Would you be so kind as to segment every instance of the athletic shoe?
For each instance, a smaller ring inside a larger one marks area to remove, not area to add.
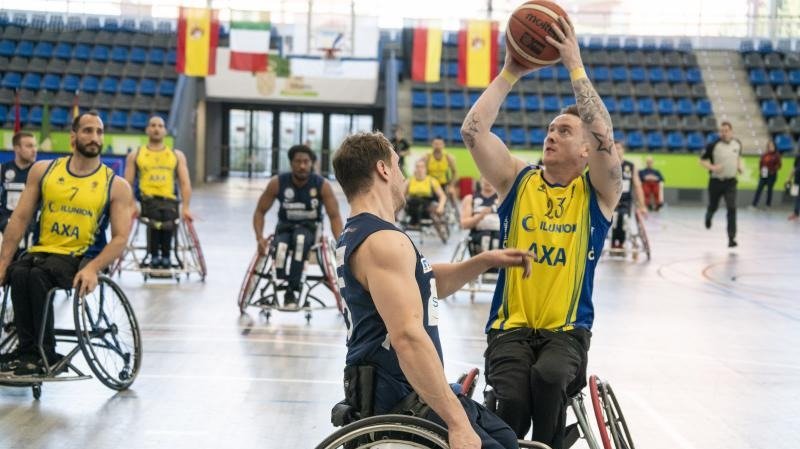
[[[7,353],[1,354],[0,355],[0,364],[3,364],[19,359],[20,355],[17,349]]]
[[[710,229],[712,224],[712,221],[711,216],[707,215],[706,214],[705,221],[705,227],[706,229]]]
[[[738,246],[737,242],[735,240],[731,239],[732,240],[729,240],[728,246],[729,248],[733,248]]]
[[[789,221],[794,221],[798,220],[799,217],[800,219],[800,215],[795,214],[791,214],[788,218]]]
[[[40,358],[31,357],[26,358],[24,357],[19,366],[14,371],[14,376],[20,376],[45,375],[45,366]],[[51,369],[65,357],[60,354],[55,354],[51,361],[49,363]],[[65,364],[61,369],[52,372],[51,375],[57,375],[67,371],[67,367]]]
[[[163,257],[161,258],[160,259],[160,264],[159,268],[164,269],[170,269],[171,267],[171,259],[168,257]]]
[[[161,266],[161,258],[157,256],[152,256],[149,262],[149,267],[153,269],[159,269]]]
[[[284,295],[284,299],[283,306],[286,308],[297,308],[298,304],[294,291],[290,289],[287,289]]]

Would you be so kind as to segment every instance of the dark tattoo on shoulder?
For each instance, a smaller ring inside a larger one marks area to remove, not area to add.
[[[616,165],[609,169],[608,176],[613,185],[615,193],[618,198],[622,192],[622,170],[621,165]]]
[[[582,78],[573,82],[573,88],[575,93],[578,110],[582,122],[589,127],[591,134],[597,142],[596,151],[603,152],[611,154],[613,143],[613,131],[611,117],[601,99],[592,85],[588,78]],[[602,125],[606,130],[603,132],[598,131]]]
[[[604,152],[610,155],[611,153],[611,148],[609,142],[613,142],[613,138],[609,141],[608,136],[594,131],[590,131],[594,138],[596,139],[597,143],[596,151],[600,152]]]
[[[479,121],[476,112],[472,109],[467,115],[462,125],[461,132],[463,140],[467,148],[472,148],[475,146],[476,136],[479,131]]]

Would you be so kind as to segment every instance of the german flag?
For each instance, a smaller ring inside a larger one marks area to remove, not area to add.
[[[177,33],[178,35],[176,71],[185,75],[202,77],[215,74],[216,65],[216,54],[219,32],[218,12],[214,10],[201,8],[187,8],[181,7]]]
[[[413,29],[412,55],[411,62],[411,79],[414,81],[434,83],[440,81],[440,76],[442,49],[442,32],[441,28],[431,27],[417,27]]]
[[[486,87],[498,73],[498,22],[489,20],[470,20],[464,21],[458,35],[458,83],[467,87]]]

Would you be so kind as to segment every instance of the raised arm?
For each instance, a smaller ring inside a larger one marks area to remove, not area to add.
[[[28,175],[25,187],[21,194],[19,201],[10,218],[2,237],[2,246],[0,249],[0,285],[4,285],[6,271],[14,256],[33,216],[40,198],[40,191],[39,184],[51,161],[41,161],[35,163],[31,168]]]
[[[338,240],[339,237],[343,228],[342,218],[341,218],[338,201],[337,201],[330,182],[326,181],[322,184],[321,193],[323,204],[330,221],[331,229],[334,239]]]
[[[351,266],[355,275],[372,297],[379,314],[386,325],[391,345],[397,354],[401,369],[413,388],[419,395],[447,425],[451,446],[479,448],[480,442],[474,432],[463,408],[446,380],[443,367],[433,342],[426,332],[423,325],[424,313],[419,289],[408,287],[416,285],[415,273],[416,257],[410,241],[405,235],[395,231],[380,231],[371,235],[351,257]],[[470,441],[470,445],[452,445],[456,441]]]
[[[558,39],[546,36],[548,42],[558,48],[564,65],[570,73],[578,110],[584,129],[585,139],[589,147],[588,163],[591,182],[597,193],[600,207],[606,217],[611,217],[622,193],[622,183],[621,162],[614,148],[613,125],[607,109],[587,76],[581,59],[579,47],[573,25],[566,18],[558,17],[560,26],[552,27]]]
[[[506,52],[505,64],[500,75],[493,80],[468,112],[462,125],[461,134],[465,144],[469,150],[480,172],[496,189],[501,198],[506,196],[510,190],[517,175],[527,164],[522,160],[512,156],[507,147],[498,137],[491,132],[491,128],[497,117],[500,107],[516,81],[530,71],[522,67],[511,58],[510,52]]]
[[[179,150],[175,150],[177,161],[177,171],[179,187],[181,195],[181,201],[182,205],[181,214],[183,219],[191,221],[193,217],[189,209],[192,193],[191,182],[189,174],[187,161],[184,153]]]
[[[277,176],[271,178],[265,190],[260,197],[253,215],[253,227],[260,254],[266,254],[266,240],[263,234],[263,231],[265,219],[264,217],[267,212],[272,206],[277,196],[278,192],[279,184]]]

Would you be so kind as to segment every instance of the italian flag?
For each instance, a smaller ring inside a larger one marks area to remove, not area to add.
[[[230,47],[230,58],[229,69],[253,72],[262,72],[268,69],[268,56],[270,40],[270,18],[268,12],[242,11],[233,10],[231,14]]]

